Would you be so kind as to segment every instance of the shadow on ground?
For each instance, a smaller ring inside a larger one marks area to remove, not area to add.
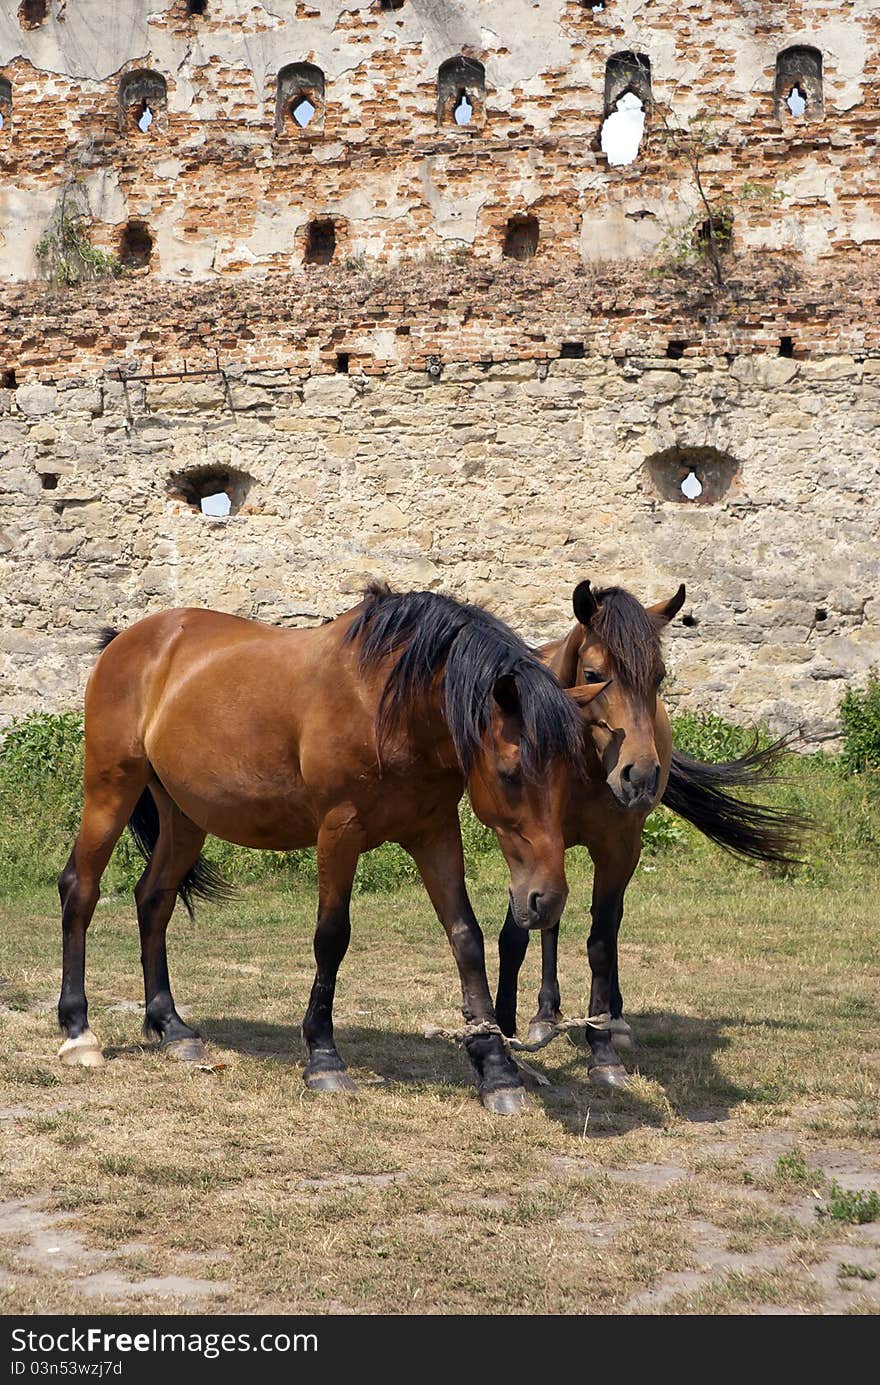
[[[793,1029],[805,1027],[772,1021],[749,1021],[735,1015],[706,1019],[648,1012],[631,1016],[638,1043],[633,1053],[624,1056],[630,1071],[661,1089],[655,1098],[635,1088],[607,1093],[598,1090],[587,1078],[587,1045],[562,1038],[552,1047],[552,1064],[540,1069],[550,1082],[544,1087],[527,1073],[524,1078],[535,1102],[568,1131],[582,1135],[588,1109],[614,1111],[613,1127],[598,1122],[592,1133],[599,1137],[645,1126],[661,1127],[671,1110],[678,1118],[691,1122],[726,1120],[733,1108],[745,1102],[779,1100],[779,1095],[760,1084],[745,1086],[731,1082],[717,1063],[718,1056],[734,1042],[733,1033],[746,1027]],[[467,1059],[461,1049],[442,1039],[428,1039],[418,1033],[342,1023],[335,1028],[340,1053],[363,1083],[367,1072],[387,1083],[465,1087],[472,1082]],[[249,1056],[300,1067],[305,1063],[305,1048],[298,1025],[281,1025],[232,1016],[204,1022],[200,1028],[207,1041]],[[530,1066],[537,1067],[531,1054],[526,1056]]]

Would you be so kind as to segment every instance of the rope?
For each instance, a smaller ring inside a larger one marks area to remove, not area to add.
[[[572,1018],[555,1022],[550,1033],[545,1037],[530,1044],[504,1035],[497,1023],[487,1021],[467,1024],[463,1029],[453,1030],[441,1027],[432,1027],[423,1030],[425,1038],[442,1038],[462,1045],[472,1038],[484,1035],[494,1035],[500,1038],[508,1050],[532,1053],[543,1049],[559,1036],[572,1030],[585,1028],[604,1029],[609,1025],[611,1017],[608,1013],[594,1016]]]

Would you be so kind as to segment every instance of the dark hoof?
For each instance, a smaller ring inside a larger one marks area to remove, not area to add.
[[[589,1068],[589,1078],[595,1086],[608,1089],[626,1089],[629,1085],[629,1075],[622,1064],[601,1064]]]
[[[310,1071],[306,1070],[303,1075],[304,1081],[309,1090],[326,1093],[351,1092],[358,1090],[355,1081],[344,1071],[340,1070]]]
[[[633,1049],[635,1045],[633,1031],[627,1022],[622,1018],[610,1020],[609,1027],[612,1045],[619,1051],[628,1051]]]
[[[192,1063],[205,1063],[207,1055],[203,1041],[199,1036],[193,1036],[170,1041],[160,1044],[160,1053],[181,1062]]]
[[[553,1022],[545,1020],[533,1019],[529,1025],[527,1039],[528,1043],[535,1043],[547,1041],[554,1035],[555,1029]]]
[[[493,1089],[481,1093],[481,1100],[484,1107],[495,1114],[502,1115],[511,1115],[529,1111],[532,1105],[529,1095],[523,1087]]]

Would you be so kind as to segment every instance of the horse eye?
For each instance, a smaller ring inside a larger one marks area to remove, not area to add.
[[[584,684],[592,684],[605,681],[604,676],[592,670],[584,668],[582,671],[582,679]]]
[[[509,785],[514,785],[520,782],[521,776],[521,771],[519,766],[512,768],[503,768],[499,770],[499,776],[502,781]]]

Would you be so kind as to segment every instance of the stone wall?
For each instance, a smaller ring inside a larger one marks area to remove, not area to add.
[[[205,604],[285,624],[313,623],[352,604],[369,575],[486,601],[530,637],[549,637],[568,628],[571,587],[583,577],[622,583],[654,600],[686,581],[689,601],[669,643],[673,685],[683,704],[822,736],[832,731],[842,684],[880,658],[880,597],[876,584],[880,481],[874,438],[880,418],[880,357],[797,360],[756,354],[742,357],[581,359],[446,365],[437,379],[423,370],[301,377],[281,370],[236,371],[193,378],[22,385],[1,395],[0,582],[5,608],[0,645],[0,708],[3,714],[76,705],[94,656],[97,629],[176,604]],[[186,502],[184,480],[213,472],[227,476],[240,508],[227,519],[211,519]],[[706,482],[705,498],[688,503],[677,489],[683,447]]]

